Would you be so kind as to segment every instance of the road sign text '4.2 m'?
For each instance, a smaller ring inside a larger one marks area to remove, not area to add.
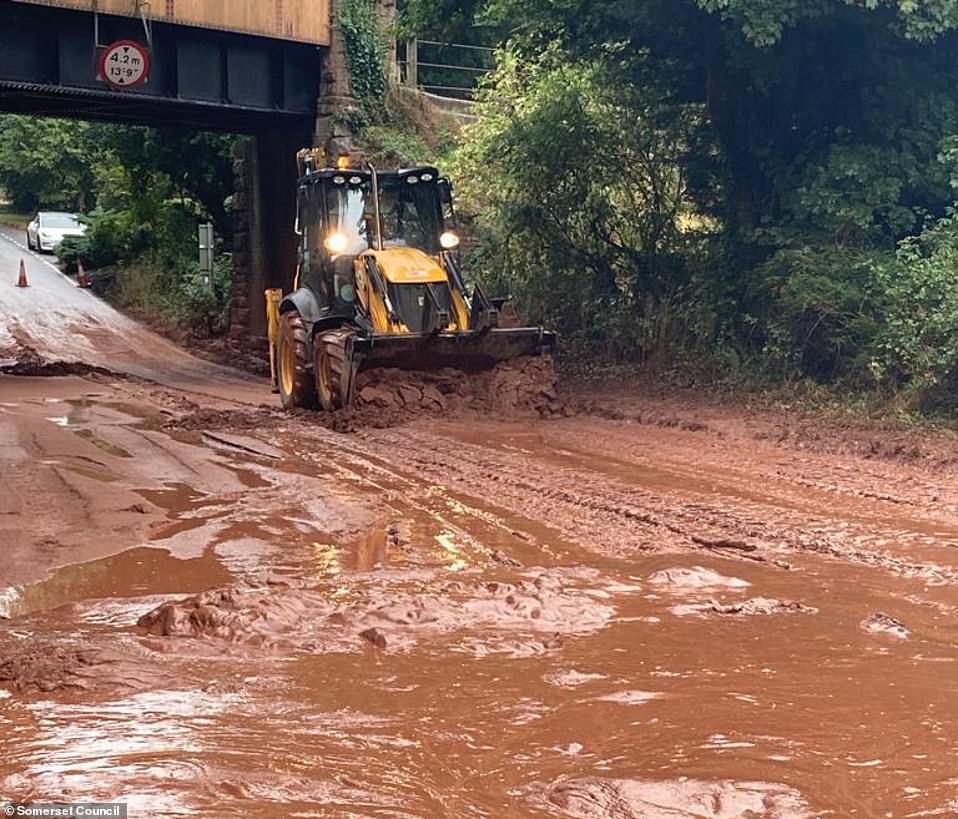
[[[114,42],[102,49],[98,64],[98,78],[116,88],[133,88],[146,82],[149,78],[151,60],[148,48],[142,44],[135,41],[126,40]]]

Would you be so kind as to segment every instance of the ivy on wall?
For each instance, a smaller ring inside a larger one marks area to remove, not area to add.
[[[380,18],[374,0],[339,0],[336,11],[337,23],[343,40],[346,63],[350,74],[352,92],[360,105],[367,124],[376,120],[388,87],[386,68],[387,45]]]

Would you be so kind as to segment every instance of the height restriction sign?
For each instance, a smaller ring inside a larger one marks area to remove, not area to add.
[[[150,72],[151,62],[149,50],[143,44],[130,40],[121,40],[106,46],[101,51],[98,64],[98,78],[117,88],[131,88],[139,86],[148,81]]]

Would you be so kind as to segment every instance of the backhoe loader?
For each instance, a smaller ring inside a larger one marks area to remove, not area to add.
[[[339,157],[334,166],[326,166],[322,152],[317,149],[300,151],[296,233],[300,236],[298,268],[293,292],[285,295],[268,290],[274,386],[285,408],[320,408],[331,413],[352,403],[358,373],[374,368],[427,369],[450,367],[468,372],[485,369],[515,357],[550,355],[555,347],[555,334],[540,327],[499,328],[499,314],[504,300],[489,299],[477,283],[469,294],[461,272],[451,185],[433,166],[384,172],[368,164],[353,168],[349,157]]]

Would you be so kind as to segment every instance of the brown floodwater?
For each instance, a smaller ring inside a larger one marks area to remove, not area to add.
[[[339,436],[304,420],[212,439],[136,427],[150,411],[131,409],[129,397],[107,396],[102,414],[93,400],[58,433],[82,425],[132,458],[86,440],[97,465],[151,509],[150,526],[126,548],[52,567],[39,578],[0,590],[0,717],[0,799],[117,799],[131,804],[130,816],[497,817],[905,817],[958,815],[958,584],[958,502],[954,476],[924,474],[921,468],[758,446],[705,432],[632,425],[586,417],[521,424],[443,422]],[[170,468],[150,486],[128,460],[163,457]],[[220,477],[201,481],[210,463]]]

